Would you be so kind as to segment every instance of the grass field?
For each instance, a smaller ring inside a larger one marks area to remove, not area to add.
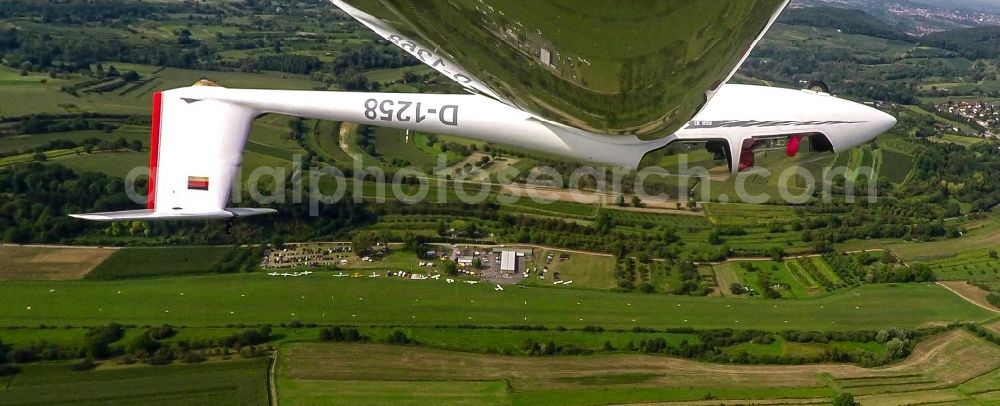
[[[84,248],[50,248],[10,246],[0,246],[0,281],[13,280],[56,280],[79,279],[104,261],[116,251],[112,249]]]
[[[78,143],[90,138],[96,138],[101,140],[114,141],[121,137],[129,141],[139,140],[148,148],[149,136],[149,129],[145,127],[127,125],[109,133],[96,130],[66,132],[58,133],[30,134],[0,137],[0,153],[29,150],[57,140],[66,140]]]
[[[132,171],[138,168],[149,168],[149,152],[121,151],[119,152],[109,152],[90,154],[69,155],[48,160],[48,163],[63,165],[78,172],[97,172],[123,179]],[[144,171],[142,173],[149,173]]]
[[[526,264],[526,269],[538,269],[531,276],[524,280],[521,284],[535,286],[551,286],[559,288],[577,288],[610,289],[615,287],[614,271],[615,261],[613,257],[581,254],[577,253],[567,253],[555,250],[536,250],[533,260]],[[553,285],[553,277],[557,272],[561,281],[573,281],[572,285]],[[545,280],[539,279],[540,271],[546,267],[549,271]],[[550,254],[554,256],[551,263],[546,264],[546,257]],[[560,255],[568,255],[567,260],[560,260]]]
[[[187,365],[150,366],[102,366],[96,370],[75,372],[66,364],[35,364],[22,366],[22,371],[5,385],[0,385],[0,405],[55,404],[132,405],[146,403],[177,405],[217,405],[226,404],[249,405],[268,405],[266,380],[268,358],[250,359]]]
[[[354,324],[361,320],[370,325],[454,325],[466,323],[481,325],[535,324],[572,327],[599,325],[607,328],[658,327],[708,328],[749,327],[774,330],[793,329],[832,330],[882,328],[891,326],[910,327],[956,321],[988,320],[993,314],[969,303],[935,284],[869,285],[809,300],[775,301],[611,293],[589,290],[519,287],[496,293],[492,286],[456,284],[430,280],[416,281],[381,278],[337,278],[323,272],[300,278],[273,278],[261,273],[129,280],[123,281],[11,282],[0,285],[0,325],[95,325],[113,321],[136,324],[169,324],[192,326],[225,325],[233,322],[277,324],[298,318],[304,322]],[[131,275],[129,266],[123,266],[115,275]]]
[[[214,247],[172,247],[150,248],[125,248],[117,251],[87,275],[87,279],[115,279],[160,276],[172,276],[190,274],[209,273],[214,265],[224,259],[234,248],[212,246]]]

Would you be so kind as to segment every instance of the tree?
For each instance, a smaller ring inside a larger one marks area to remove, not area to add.
[[[1000,258],[1000,254],[999,256],[998,253],[995,249],[991,249],[990,251],[989,249],[989,257],[993,259],[997,259]]]
[[[121,76],[123,80],[130,82],[137,81],[140,79],[140,75],[135,71],[133,70],[129,70],[126,72]]]
[[[718,245],[722,243],[722,242],[719,231],[714,230],[709,233],[708,239],[708,243],[712,244],[713,245]]]
[[[644,282],[640,284],[639,283],[638,289],[640,292],[645,293],[654,293],[656,290],[654,286],[648,282]]]
[[[85,349],[88,355],[96,359],[100,359],[105,358],[111,355],[110,344],[121,339],[124,335],[124,329],[119,325],[113,323],[106,326],[89,329],[85,336]]]
[[[602,234],[606,234],[612,231],[614,226],[614,219],[612,215],[609,211],[605,210],[601,210],[598,214],[595,220],[595,229]]]
[[[833,405],[836,406],[859,406],[859,403],[854,400],[853,395],[846,393],[840,393],[834,398]]]
[[[352,249],[357,256],[364,256],[370,253],[372,247],[375,243],[376,237],[374,233],[366,231],[361,232],[357,232],[352,239]]]
[[[456,276],[458,273],[457,264],[453,261],[448,260],[450,261],[445,261],[443,265],[444,273],[447,275],[452,276]]]
[[[644,207],[644,205],[638,195],[633,195],[631,199],[631,202],[632,206],[639,208]]]
[[[148,354],[151,354],[157,351],[161,347],[160,343],[152,338],[149,332],[143,332],[130,340],[126,346],[125,350],[129,353],[139,353],[141,350]]]

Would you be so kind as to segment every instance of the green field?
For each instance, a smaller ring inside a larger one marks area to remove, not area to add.
[[[416,145],[417,139],[411,136],[410,140],[406,141],[405,131],[396,129],[386,128],[375,128],[373,137],[375,149],[381,155],[381,159],[386,162],[390,162],[396,159],[408,162],[412,166],[428,171],[434,168],[438,164],[436,161],[436,155],[429,155]]]
[[[266,378],[268,358],[257,359],[184,365],[152,366],[119,366],[109,365],[96,370],[79,372],[71,370],[70,365],[46,363],[21,366],[22,372],[15,376],[5,385],[0,385],[0,405],[53,404],[133,405],[143,403],[151,403],[167,405],[268,405]]]
[[[126,248],[116,251],[113,255],[98,266],[85,277],[89,279],[116,279],[161,276],[172,276],[203,273],[211,272],[213,266],[223,260],[235,248],[229,247],[160,247],[156,248]]]
[[[0,112],[6,116],[16,116],[45,113],[58,114],[91,112],[148,115],[152,100],[152,93],[156,91],[189,86],[201,79],[212,80],[223,86],[237,88],[289,89],[311,90],[320,84],[304,76],[269,72],[259,73],[225,72],[215,72],[167,68],[142,76],[146,83],[124,95],[120,95],[116,92],[100,93],[83,93],[78,98],[59,89],[64,85],[91,80],[87,78],[67,80],[58,80],[39,75],[31,75],[26,79],[9,80],[12,76],[21,77],[4,66],[0,71],[0,93],[6,96],[0,100]],[[150,72],[157,71],[159,67],[140,65],[133,65],[134,70]],[[130,65],[114,63],[124,67]]]
[[[608,328],[656,327],[733,328],[837,330],[916,326],[960,320],[986,320],[994,315],[933,284],[868,285],[815,299],[782,302],[661,295],[619,294],[588,290],[521,287],[496,293],[492,286],[456,284],[430,280],[416,281],[381,278],[336,278],[326,272],[298,278],[275,278],[258,273],[117,281],[11,282],[0,285],[0,297],[6,298],[0,310],[0,325],[97,325],[112,321],[137,324],[169,324],[192,326],[209,326],[239,322],[252,324],[267,323],[276,324],[295,319],[318,323],[364,323],[372,325],[450,325],[473,323],[480,325],[533,324],[573,327],[599,325]]]

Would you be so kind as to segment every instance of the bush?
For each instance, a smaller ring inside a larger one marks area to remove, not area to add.
[[[0,364],[0,376],[5,376],[17,374],[19,371],[20,373],[20,368],[17,367],[13,365],[5,364]]]
[[[181,361],[185,363],[198,363],[202,362],[206,360],[204,356],[200,352],[194,351],[188,351],[181,356]]]
[[[853,395],[846,393],[838,394],[836,398],[834,398],[833,405],[836,406],[857,406],[860,404],[854,400]]]
[[[361,335],[358,329],[354,328],[343,328],[336,326],[337,327],[320,329],[319,336],[320,341],[329,342],[329,341],[336,342],[349,342],[368,341],[369,337]]]
[[[256,358],[261,357],[266,355],[266,352],[262,349],[258,347],[254,346],[245,347],[240,350],[239,354],[241,358]]]
[[[387,342],[391,344],[413,344],[417,342],[411,339],[404,333],[400,330],[396,330],[392,333],[391,333],[387,339]]]
[[[175,357],[171,349],[167,346],[163,346],[158,349],[152,356],[146,359],[146,362],[152,365],[166,365],[171,364]]]
[[[644,283],[639,284],[638,289],[641,293],[655,293],[656,289],[653,285],[647,282],[642,282]]]
[[[72,365],[72,370],[77,371],[83,371],[90,370],[96,367],[97,365],[92,359],[88,357],[75,364]]]
[[[987,301],[992,305],[995,307],[1000,308],[1000,293],[994,292],[992,292],[987,295]]]

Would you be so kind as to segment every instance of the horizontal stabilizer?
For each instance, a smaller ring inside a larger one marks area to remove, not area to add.
[[[205,212],[167,212],[148,209],[110,212],[104,212],[81,214],[70,214],[71,217],[94,221],[121,221],[144,220],[207,220],[228,219],[238,217],[244,217],[276,213],[277,211],[273,209],[263,208],[229,208],[224,210]]]

